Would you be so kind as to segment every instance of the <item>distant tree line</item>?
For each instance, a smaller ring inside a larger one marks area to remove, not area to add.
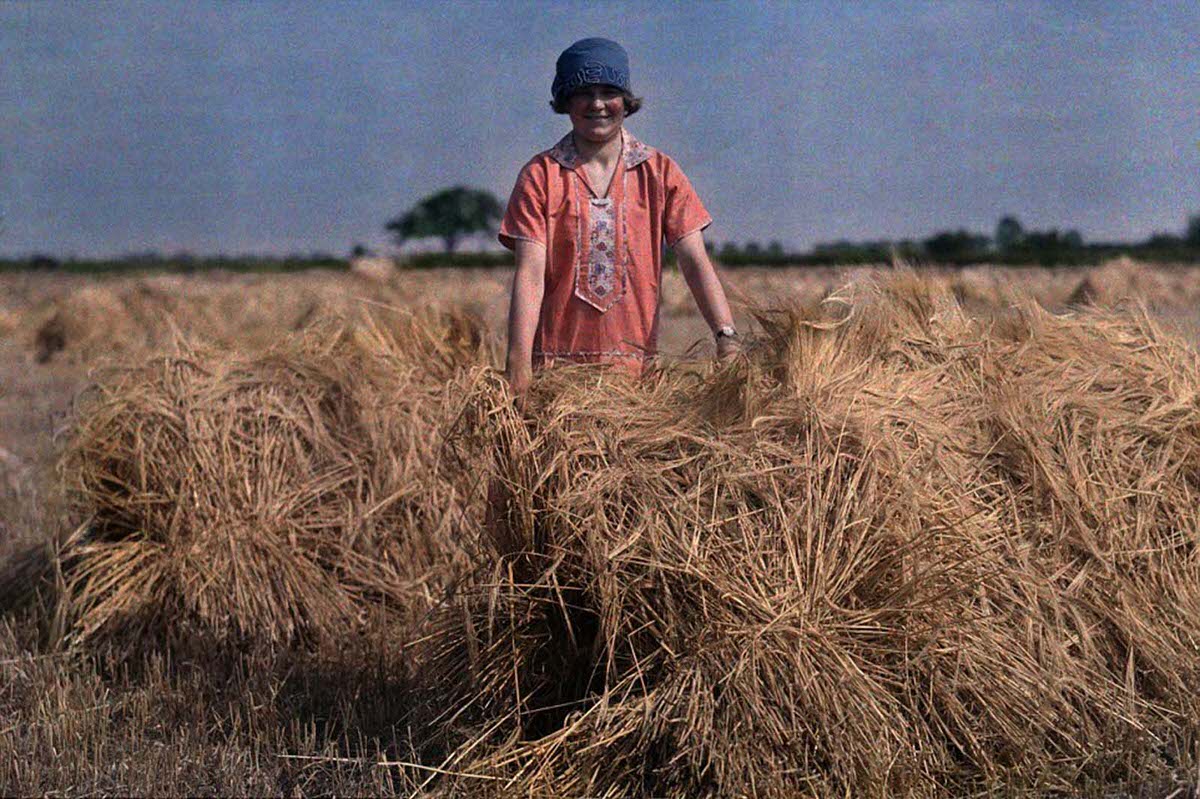
[[[776,242],[766,248],[753,241],[740,245],[732,241],[709,248],[725,265],[772,264],[831,264],[887,262],[895,258],[911,261],[963,265],[975,263],[1032,264],[1047,266],[1092,263],[1124,253],[1145,260],[1191,262],[1200,261],[1200,215],[1190,216],[1182,234],[1157,233],[1140,242],[1086,242],[1076,229],[1027,230],[1016,216],[1008,215],[999,220],[991,236],[963,229],[939,231],[924,239],[878,240],[857,242],[842,240],[817,244],[808,252],[780,252]]]
[[[710,252],[725,266],[754,265],[827,265],[889,262],[897,258],[912,262],[960,265],[979,263],[1060,265],[1094,263],[1123,253],[1149,261],[1200,262],[1200,214],[1189,217],[1182,233],[1157,233],[1140,242],[1085,242],[1078,230],[1027,229],[1014,214],[1001,217],[991,235],[963,229],[939,231],[923,239],[822,242],[805,252],[788,251],[777,239],[763,245],[756,241],[707,243]],[[479,233],[494,234],[504,209],[499,200],[485,190],[456,186],[428,195],[383,226],[400,247],[415,239],[440,238],[443,251],[409,254],[402,259],[411,268],[447,266],[498,266],[512,264],[512,255],[506,251],[459,252],[457,248],[465,237]],[[138,270],[187,272],[211,269],[235,271],[291,271],[314,268],[346,268],[352,259],[373,254],[366,246],[356,242],[344,257],[323,253],[282,256],[195,256],[185,253],[166,255],[150,252],[109,259],[61,259],[45,255],[0,260],[0,269],[34,269],[91,272]]]
[[[214,270],[249,273],[294,272],[312,269],[346,269],[350,265],[347,258],[327,253],[292,254],[276,256],[258,255],[196,255],[185,252],[166,254],[154,252],[143,252],[108,258],[64,258],[43,254],[36,254],[23,258],[0,258],[0,272],[30,270],[90,274],[133,272],[187,274]]]
[[[728,240],[718,247],[710,241],[707,247],[724,265],[821,264],[884,262],[897,258],[913,261],[963,265],[982,262],[1053,265],[1091,262],[1123,252],[1152,260],[1200,261],[1200,215],[1189,218],[1184,235],[1156,234],[1142,243],[1085,243],[1078,230],[1027,230],[1015,215],[1008,215],[999,220],[991,236],[963,229],[939,231],[921,240],[838,241],[818,244],[809,252],[788,252],[778,240],[762,245],[753,240],[740,244]],[[441,237],[445,246],[443,255],[425,254],[409,259],[413,266],[451,265],[465,259],[455,254],[455,246],[462,236],[482,231],[493,232],[503,212],[500,202],[486,191],[458,186],[425,197],[404,214],[385,225],[399,246],[414,238]],[[473,266],[479,258],[465,258]]]

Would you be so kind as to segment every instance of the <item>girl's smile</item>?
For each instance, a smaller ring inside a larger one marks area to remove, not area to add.
[[[568,112],[576,134],[594,143],[602,143],[610,140],[619,133],[625,114],[624,99],[620,90],[614,87],[603,85],[591,85],[582,88],[571,95],[568,102]]]

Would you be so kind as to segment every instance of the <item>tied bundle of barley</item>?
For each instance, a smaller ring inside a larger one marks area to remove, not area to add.
[[[128,348],[143,347],[163,329],[167,318],[164,308],[143,304],[140,308],[144,312],[140,318],[134,317],[121,293],[103,286],[88,286],[34,312],[42,319],[34,325],[31,343],[33,358],[40,363],[45,363],[65,351],[73,358],[87,360],[106,353],[118,352]]]
[[[381,282],[349,283],[337,273],[292,276],[222,275],[198,278],[174,275],[145,277],[129,280],[114,279],[98,285],[88,285],[44,302],[28,313],[29,343],[34,360],[43,363],[54,359],[87,364],[109,356],[132,357],[166,349],[178,339],[245,351],[261,351],[282,338],[329,316],[352,317],[362,301],[391,304],[399,293]]]
[[[1195,267],[1178,264],[1151,265],[1120,256],[1086,272],[1066,300],[1067,304],[1075,306],[1091,305],[1112,306],[1142,304],[1156,312],[1156,317],[1169,319],[1181,311],[1194,309],[1200,298],[1200,281],[1196,280]]]
[[[389,313],[351,325],[327,324],[251,358],[214,350],[191,350],[110,372],[83,398],[62,471],[83,524],[61,552],[67,583],[62,603],[76,641],[195,629],[217,638],[250,638],[271,643],[349,634],[368,608],[384,604],[406,619],[424,612],[461,558],[455,532],[471,518],[463,485],[439,467],[440,430],[456,405],[455,379],[487,359],[486,346],[477,324],[458,315],[429,313],[399,319]]]
[[[543,375],[521,418],[498,385],[478,397],[478,426],[493,451],[492,563],[435,621],[424,669],[441,711],[432,721],[455,790],[542,795],[958,795],[971,790],[1080,790],[1081,785],[1145,780],[1181,761],[1200,730],[1200,563],[1195,498],[1200,487],[1200,371],[1195,353],[1133,316],[1052,317],[1031,303],[983,321],[965,315],[947,287],[903,273],[797,311],[764,318],[766,336],[745,358],[702,378],[670,370],[647,386],[607,380],[587,369]]]
[[[353,259],[350,264],[350,272],[368,281],[385,283],[395,278],[397,271],[394,259],[387,257],[359,257]]]
[[[248,303],[244,292],[233,286],[215,286],[202,293],[189,293],[182,278],[145,279],[123,284],[86,286],[46,303],[30,313],[34,320],[30,345],[34,360],[41,363],[57,360],[79,363],[88,363],[114,356],[133,357],[168,348],[179,339],[229,345],[240,336],[244,345],[264,323],[247,324],[247,311],[231,312],[235,305],[252,313],[261,306],[263,300]],[[284,307],[256,311],[261,317],[276,313],[270,324],[270,340],[276,341],[289,327],[281,321],[290,318]]]
[[[1187,280],[1184,273],[1174,270],[1154,268],[1126,257],[1120,257],[1108,261],[1089,271],[1077,284],[1067,300],[1068,304],[1077,306],[1086,305],[1112,306],[1127,303],[1143,303],[1151,307],[1165,308],[1195,300],[1194,281]]]

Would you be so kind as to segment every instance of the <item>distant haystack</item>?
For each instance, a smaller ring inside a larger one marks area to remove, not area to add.
[[[366,279],[382,283],[388,282],[396,272],[396,267],[394,259],[387,257],[360,257],[352,260],[350,266],[351,272]]]
[[[232,331],[247,341],[264,325],[286,332],[290,325],[286,306],[277,306],[269,314],[259,310],[262,300],[249,300],[243,286],[225,285],[200,293],[187,291],[187,283],[181,279],[151,278],[132,282],[84,286],[29,312],[32,330],[30,346],[33,359],[40,364],[59,359],[77,363],[88,363],[98,359],[166,349],[180,334],[198,341],[219,343],[227,340]],[[266,336],[268,341],[278,340],[279,334]]]
[[[373,304],[400,305],[394,289],[384,281],[373,280],[350,286],[342,276],[315,276],[299,280],[287,277],[255,275],[219,281],[190,279],[178,276],[162,276],[89,285],[47,301],[25,314],[31,356],[39,363],[60,359],[85,364],[109,356],[137,356],[153,351],[168,351],[180,337],[192,343],[212,344],[244,352],[261,351],[326,317],[354,318],[362,308]]]
[[[997,269],[965,269],[949,278],[949,283],[957,301],[967,310],[972,311],[1003,307],[1011,302],[1013,298],[1012,286]]]
[[[1144,302],[1149,305],[1155,305],[1172,300],[1171,291],[1160,272],[1127,257],[1123,256],[1106,262],[1083,277],[1067,300],[1067,305],[1080,306],[1090,305],[1103,306],[1112,306],[1127,302]]]
[[[134,318],[122,296],[111,289],[101,286],[87,286],[53,304],[34,331],[32,345],[34,359],[39,363],[46,363],[68,349],[72,356],[83,360],[120,351],[137,342],[144,343],[147,336],[153,335],[151,331],[162,327],[162,318],[157,314],[151,314],[154,318]]]

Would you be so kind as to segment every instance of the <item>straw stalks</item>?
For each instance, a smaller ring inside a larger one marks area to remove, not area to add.
[[[942,796],[985,790],[1050,792],[1149,780],[1194,757],[1200,707],[1200,515],[1200,374],[1195,353],[1136,314],[1055,316],[1028,302],[982,319],[966,316],[946,285],[902,272],[878,284],[861,283],[824,302],[760,318],[766,335],[744,358],[703,377],[670,370],[644,386],[624,383],[584,368],[544,374],[521,416],[497,383],[476,397],[475,446],[493,468],[490,566],[438,616],[423,671],[442,711],[429,721],[447,749],[446,769],[503,778],[501,784],[462,778],[447,790],[544,795]]]
[[[60,553],[66,582],[63,604],[73,642],[199,632],[218,640],[247,638],[275,645],[351,635],[377,609],[403,621],[417,617],[431,604],[463,555],[455,532],[471,519],[462,488],[440,474],[437,430],[454,405],[455,379],[487,356],[478,326],[466,317],[430,313],[419,318],[383,311],[354,324],[326,324],[251,358],[196,348],[107,372],[81,401],[76,429],[61,469],[81,524]]]
[[[639,383],[586,366],[542,373],[519,409],[494,371],[480,329],[453,314],[311,330],[254,357],[196,349],[107,373],[84,399],[62,473],[83,524],[60,553],[69,640],[83,645],[197,631],[217,640],[343,644],[369,629],[374,641],[400,642],[402,666],[418,681],[398,750],[417,790],[502,796],[956,796],[975,792],[1076,794],[1114,786],[1165,784],[1196,764],[1200,713],[1200,358],[1137,311],[1086,310],[1055,316],[1027,299],[968,314],[949,283],[901,270],[789,309],[759,314],[760,335],[744,356],[709,371],[675,363]]]

